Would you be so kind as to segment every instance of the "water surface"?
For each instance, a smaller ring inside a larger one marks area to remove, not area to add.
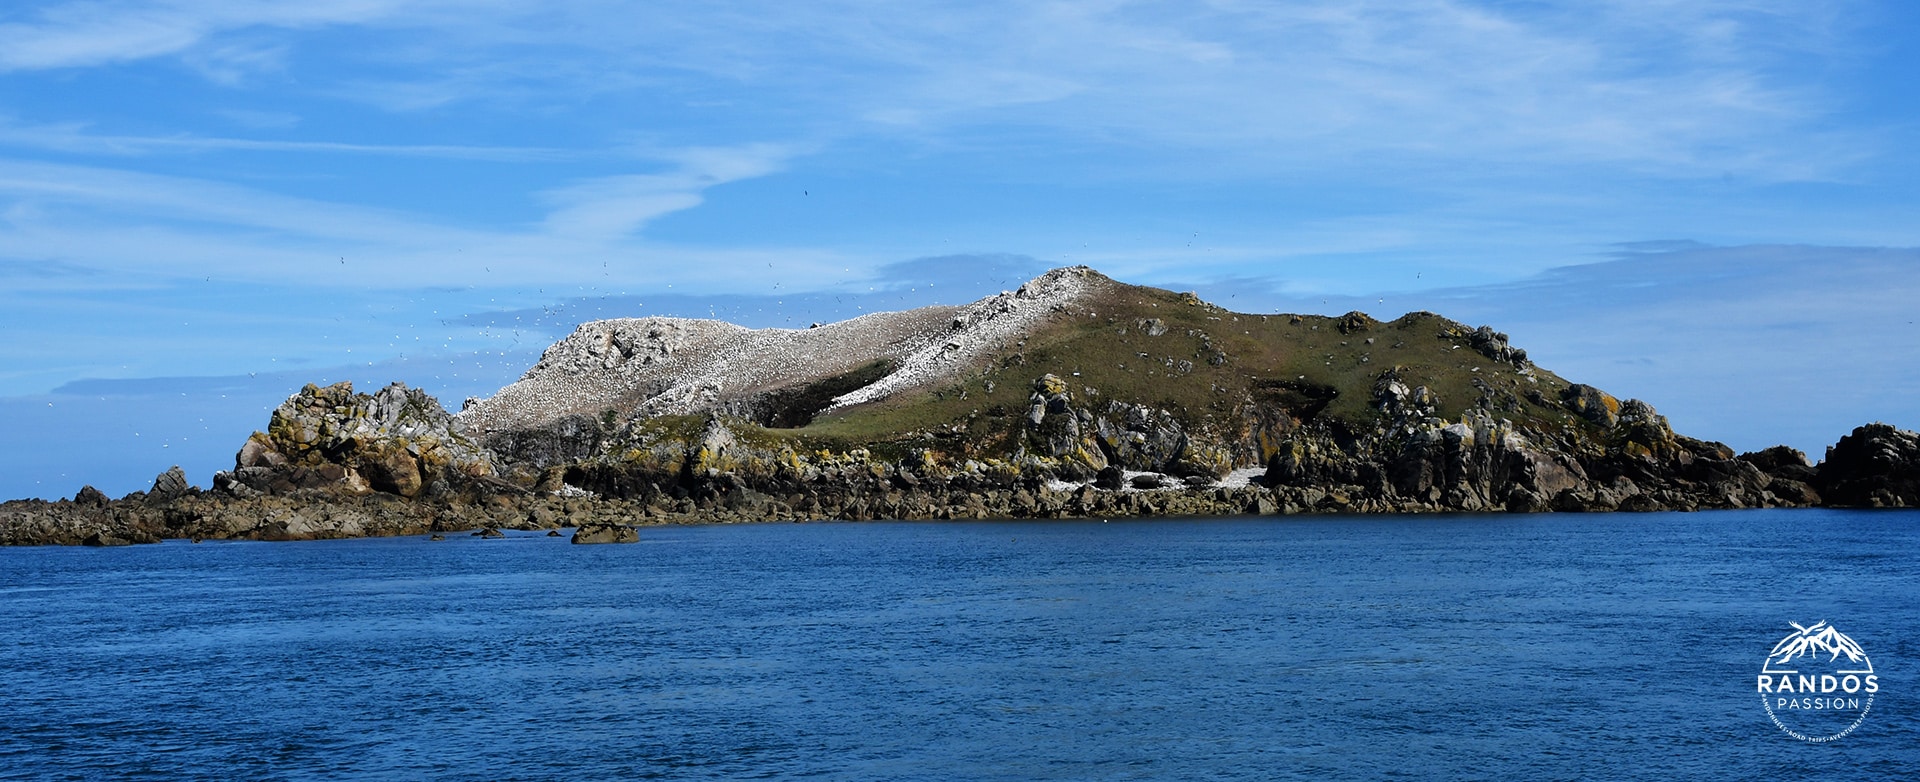
[[[1919,684],[1910,673],[1920,656],[1920,513],[1805,510],[1685,514],[767,525],[647,528],[639,545],[585,547],[527,533],[505,539],[169,544],[116,549],[0,548],[0,779],[555,779],[708,778],[1086,779],[1469,778],[1761,779],[1819,769],[1857,778],[1920,778]],[[1821,746],[1794,741],[1770,724],[1752,687],[1763,657],[1789,625],[1829,620],[1871,653],[1883,689],[1857,732]]]

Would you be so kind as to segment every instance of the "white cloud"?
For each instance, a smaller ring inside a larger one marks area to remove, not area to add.
[[[0,145],[88,155],[132,156],[162,153],[191,153],[231,151],[366,155],[516,162],[542,162],[575,159],[590,153],[556,148],[422,144],[371,144],[275,139],[257,139],[188,135],[146,136],[91,133],[83,123],[23,124],[0,115]],[[293,113],[222,110],[215,113],[249,127],[282,128],[299,124],[301,117]]]
[[[307,0],[295,3],[272,0],[201,0],[197,2],[172,1],[102,0],[95,2],[44,3],[30,21],[0,24],[0,72],[104,65],[180,53],[217,34],[252,27],[303,28],[374,21],[393,12],[398,3],[388,0]]]
[[[739,148],[699,148],[677,151],[678,169],[667,174],[621,175],[591,179],[542,193],[543,200],[554,207],[545,222],[546,231],[557,236],[603,242],[627,237],[657,217],[702,204],[701,191],[720,184],[774,173],[791,153],[784,148],[768,145],[756,145]]]
[[[300,44],[290,33],[335,24],[406,35],[328,57],[380,67],[339,77],[313,70],[302,89],[403,111],[431,110],[467,101],[562,103],[606,94],[690,89],[689,98],[720,97],[799,119],[787,136],[842,138],[877,132],[923,143],[949,133],[980,139],[1007,128],[1037,128],[1085,143],[1160,146],[1212,151],[1233,162],[1219,169],[1268,176],[1287,171],[1482,161],[1516,172],[1544,165],[1619,167],[1657,176],[1718,176],[1727,172],[1770,180],[1828,179],[1872,153],[1872,138],[1826,131],[1819,122],[1838,108],[1831,69],[1794,68],[1796,56],[1843,64],[1853,4],[1748,0],[1514,4],[1449,0],[1304,0],[1287,3],[1082,2],[901,5],[831,2],[745,7],[711,3],[580,2],[554,6],[353,0],[329,2],[127,2],[50,5],[29,20],[0,26],[0,70],[103,65],[181,54],[215,79],[240,84]]]
[[[499,286],[538,284],[623,288],[640,282],[683,285],[682,290],[742,285],[733,269],[766,268],[754,282],[791,290],[822,286],[818,271],[845,259],[815,250],[741,250],[681,247],[651,242],[635,233],[651,219],[699,204],[706,188],[776,171],[788,152],[777,146],[657,151],[674,168],[667,174],[616,176],[584,181],[545,193],[553,211],[538,226],[463,227],[404,212],[286,196],[229,184],[92,167],[0,160],[0,262],[58,262],[112,273],[105,278],[28,280],[25,284],[41,287],[141,285],[157,280],[215,277],[219,279],[380,289],[452,284]]]
[[[297,127],[304,119],[300,114],[284,111],[267,111],[248,109],[231,108],[216,110],[212,113],[245,128],[256,130],[279,130]]]
[[[209,80],[227,87],[239,87],[262,75],[284,73],[290,48],[283,44],[248,41],[205,47],[186,56],[185,60]]]

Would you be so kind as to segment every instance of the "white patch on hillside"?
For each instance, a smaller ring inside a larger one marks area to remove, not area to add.
[[[1071,267],[1052,271],[1023,285],[1016,291],[987,298],[961,308],[951,321],[949,334],[938,335],[903,359],[896,371],[876,382],[836,398],[827,410],[839,409],[884,398],[898,391],[918,386],[948,374],[953,368],[966,365],[987,351],[1005,347],[1055,311],[1063,310],[1088,290],[1087,267]]]
[[[988,352],[1009,344],[1090,289],[1091,269],[1076,267],[1053,270],[1019,288],[962,307],[940,306],[874,314],[808,329],[751,329],[719,321],[658,317],[603,320],[587,323],[546,350],[537,364],[518,380],[488,399],[472,401],[457,417],[461,425],[478,434],[538,427],[572,414],[596,417],[611,409],[621,418],[697,414],[768,391],[798,386],[841,375],[884,358],[896,362],[896,370],[872,384],[836,398],[828,409],[839,409],[876,400],[947,377]]]

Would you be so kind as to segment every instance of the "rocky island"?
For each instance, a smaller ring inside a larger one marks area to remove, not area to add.
[[[844,519],[1049,518],[1357,513],[1658,511],[1727,508],[1920,506],[1920,436],[1879,423],[1857,428],[1815,464],[1786,446],[1737,455],[1724,445],[1676,434],[1651,405],[1566,380],[1535,364],[1503,334],[1421,311],[1383,322],[1357,311],[1338,317],[1233,313],[1185,293],[1121,284],[1087,268],[1073,266],[972,304],[880,313],[804,329],[750,329],[718,321],[655,317],[588,322],[550,348],[520,380],[451,414],[426,392],[397,383],[367,395],[347,384],[308,386],[284,402],[203,491],[176,468],[158,475],[151,490],[112,500],[88,486],[71,499],[0,503],[0,544],[129,544],[170,538],[293,540],[484,530],[576,528],[575,542],[629,542],[647,524]]]

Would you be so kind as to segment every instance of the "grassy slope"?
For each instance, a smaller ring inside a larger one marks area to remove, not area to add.
[[[1322,413],[1357,430],[1374,428],[1381,415],[1371,408],[1372,387],[1382,371],[1397,365],[1407,386],[1425,385],[1440,396],[1439,416],[1455,420],[1482,397],[1476,378],[1503,394],[1496,414],[1532,430],[1587,426],[1554,402],[1568,382],[1540,368],[1532,369],[1533,382],[1471,348],[1461,325],[1429,313],[1413,313],[1387,323],[1371,322],[1342,334],[1340,317],[1236,314],[1198,301],[1189,294],[1113,283],[1083,305],[1055,315],[1021,344],[963,372],[958,380],[821,417],[803,429],[768,431],[769,436],[796,438],[811,447],[872,447],[881,452],[928,446],[940,451],[989,453],[1011,448],[1035,379],[1050,372],[1067,380],[1075,405],[1100,407],[1109,398],[1173,410],[1191,428],[1204,428],[1210,417],[1225,416],[1249,398],[1273,393],[1276,381],[1332,388],[1338,392]],[[1167,330],[1151,337],[1140,322],[1159,318]],[[1549,404],[1527,402],[1527,390],[1536,388]],[[1218,365],[1208,359],[1225,354]]]

